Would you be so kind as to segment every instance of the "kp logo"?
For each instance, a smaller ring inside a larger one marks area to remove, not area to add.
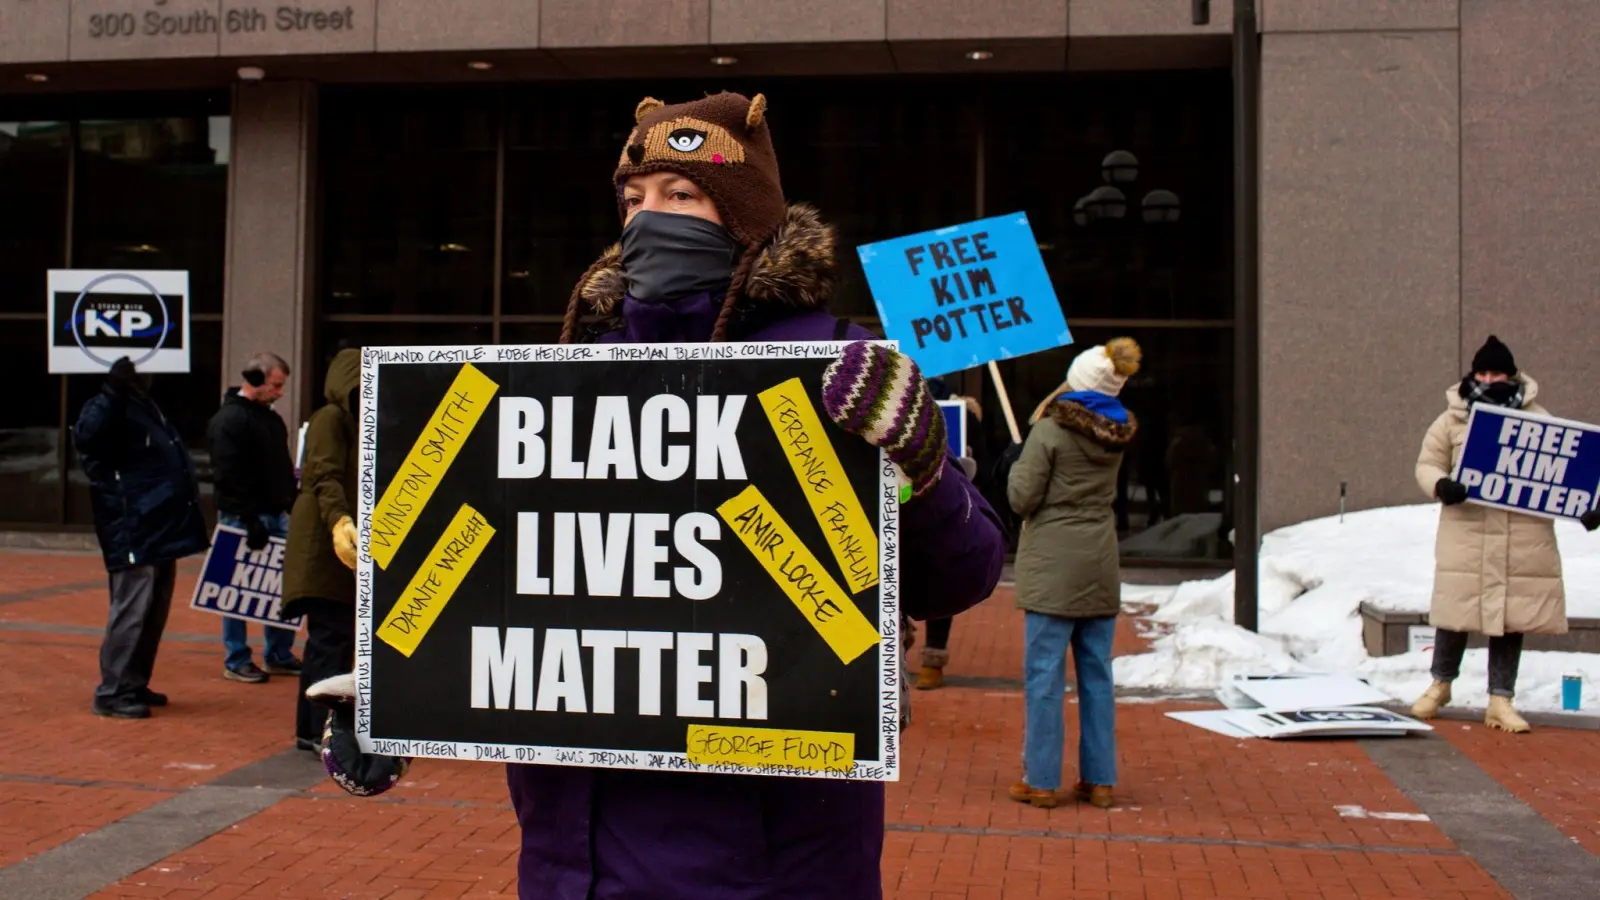
[[[188,281],[187,272],[58,270],[50,272],[50,369],[52,373],[89,373],[106,371],[120,357],[127,356],[142,372],[187,372],[189,368],[188,331]]]

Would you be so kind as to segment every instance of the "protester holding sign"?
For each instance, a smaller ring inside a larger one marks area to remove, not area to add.
[[[179,433],[148,394],[149,376],[140,374],[126,356],[113,363],[102,390],[86,402],[72,430],[74,444],[89,482],[96,530],[110,580],[110,612],[100,654],[101,682],[94,695],[93,710],[98,715],[120,718],[147,718],[151,707],[167,706],[167,697],[148,688],[169,611],[176,578],[176,560],[205,550],[208,546],[194,466]]]
[[[279,355],[265,351],[249,358],[242,372],[245,384],[227,391],[221,407],[208,424],[208,445],[216,481],[215,501],[221,525],[245,530],[247,547],[254,552],[266,548],[270,537],[286,537],[289,525],[289,510],[295,498],[294,472],[288,453],[286,424],[271,406],[283,395],[289,374],[289,366]],[[244,619],[225,617],[221,626],[226,650],[224,678],[244,683],[263,683],[271,674],[296,675],[302,664],[293,656],[294,630],[264,625],[264,670],[253,663]]]
[[[1071,649],[1079,692],[1079,778],[1075,790],[1076,798],[1102,808],[1111,807],[1116,774],[1114,693],[1111,664],[1116,618],[1121,606],[1119,552],[1113,506],[1123,454],[1137,433],[1137,421],[1116,397],[1141,364],[1141,348],[1127,337],[1082,352],[1069,367],[1065,383],[1038,406],[1022,454],[1010,472],[1008,491],[1012,506],[1025,520],[1016,559],[1017,606],[1026,611],[1024,656],[1026,707],[1023,779],[1010,787],[1010,799],[1046,809],[1057,806],[1064,738],[1065,655]]]
[[[1464,450],[1472,408],[1480,405],[1547,415],[1537,403],[1538,385],[1532,378],[1519,372],[1510,349],[1492,335],[1473,357],[1471,372],[1446,392],[1447,408],[1428,429],[1415,471],[1421,488],[1442,503],[1436,543],[1436,573],[1429,620],[1437,630],[1432,667],[1433,682],[1411,709],[1416,718],[1431,719],[1451,700],[1451,683],[1457,678],[1471,631],[1489,636],[1489,699],[1485,724],[1514,734],[1531,730],[1512,705],[1524,634],[1562,634],[1568,630],[1561,559],[1551,519],[1468,502],[1469,488],[1451,476]],[[1600,514],[1591,509],[1582,515],[1582,523],[1591,531],[1600,526]]]
[[[852,341],[822,379],[821,396],[812,398],[842,430],[882,449],[904,478],[898,536],[902,603],[917,618],[957,613],[985,598],[999,580],[1004,552],[997,519],[947,455],[942,419],[913,362],[895,351],[863,342],[872,335],[829,314],[826,307],[836,282],[834,234],[810,207],[785,205],[766,115],[766,99],[722,93],[673,107],[649,98],[640,104],[613,183],[624,223],[622,240],[581,276],[570,301],[561,342],[654,343]],[[508,774],[511,795],[522,830],[519,893],[524,900],[581,900],[593,897],[649,897],[662,900],[786,897],[881,897],[880,862],[884,824],[884,792],[881,782],[511,764]]]
[[[317,681],[350,672],[354,659],[355,528],[357,431],[355,418],[361,359],[359,348],[340,350],[332,360],[324,383],[324,405],[312,414],[306,433],[301,488],[293,507],[287,542],[283,589],[283,617],[306,616],[307,638],[300,676],[301,692],[296,715],[296,743],[301,749],[316,750],[322,738],[326,715],[303,695]]]

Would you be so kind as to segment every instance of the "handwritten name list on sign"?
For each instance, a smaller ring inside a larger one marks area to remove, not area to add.
[[[477,511],[463,503],[378,630],[379,638],[408,657],[413,654],[480,556],[495,530]]]
[[[363,353],[360,490],[364,545],[357,576],[357,736],[368,750],[405,747],[413,755],[571,765],[875,780],[898,777],[897,476],[881,451],[818,414],[815,398],[841,345],[795,343],[704,350],[631,344],[624,355],[603,348],[471,347],[445,358],[430,348],[386,348]]]
[[[828,535],[830,547],[853,594],[875,585],[878,581],[876,559],[878,555],[877,537],[868,522],[864,508],[843,477],[843,468],[823,429],[820,418],[799,379],[793,379],[760,393],[759,398],[814,515]]]
[[[1072,338],[1026,215],[1015,213],[857,247],[886,334],[916,361],[928,377],[1067,345]]]
[[[498,388],[497,384],[468,362],[463,366],[402,463],[398,472],[378,502],[371,520],[370,551],[380,567],[387,568],[456,458],[461,447],[487,409]]]

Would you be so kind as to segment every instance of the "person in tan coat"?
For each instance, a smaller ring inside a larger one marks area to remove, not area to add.
[[[1008,500],[1024,521],[1016,559],[1016,604],[1025,611],[1025,694],[1024,775],[1009,791],[1012,800],[1048,809],[1058,804],[1064,737],[1065,654],[1071,648],[1079,695],[1079,779],[1074,791],[1076,798],[1102,808],[1111,807],[1116,771],[1114,690],[1111,667],[1112,647],[1120,604],[1119,550],[1114,508],[1122,456],[1137,434],[1137,421],[1116,397],[1141,363],[1141,351],[1133,339],[1120,338],[1081,353],[1069,367],[1066,382],[1039,405],[1021,455],[1009,473]]]
[[[1493,335],[1474,356],[1471,373],[1446,392],[1447,408],[1428,429],[1415,470],[1420,487],[1442,504],[1436,543],[1436,573],[1429,618],[1437,633],[1431,670],[1434,681],[1411,708],[1417,719],[1432,719],[1451,699],[1451,683],[1458,677],[1470,632],[1489,636],[1489,703],[1484,722],[1494,729],[1524,734],[1531,728],[1512,705],[1524,634],[1562,634],[1568,630],[1561,560],[1552,520],[1468,503],[1466,487],[1451,477],[1464,445],[1469,414],[1473,404],[1490,404],[1548,415],[1537,402],[1538,384],[1517,369],[1512,352]],[[1590,511],[1582,523],[1591,531],[1600,526],[1600,512]]]

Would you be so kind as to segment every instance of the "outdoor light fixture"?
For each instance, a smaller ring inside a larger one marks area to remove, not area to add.
[[[35,83],[46,83],[49,79],[49,75],[42,73],[27,73],[23,76],[27,81]]]
[[[1123,150],[1117,150],[1104,157],[1101,166],[1103,179],[1107,184],[1122,183],[1131,183],[1138,179],[1139,163],[1136,157],[1130,152]]]
[[[468,68],[477,71],[486,71],[493,68],[493,63],[488,61],[476,60],[470,61],[466,64]]]
[[[1142,219],[1149,224],[1172,224],[1177,222],[1181,215],[1181,202],[1177,194],[1167,189],[1155,189],[1146,194],[1142,201]]]
[[[1108,185],[1101,185],[1085,197],[1085,206],[1092,217],[1098,219],[1122,219],[1127,211],[1127,202],[1125,194],[1118,188]]]
[[[265,72],[263,68],[252,66],[246,66],[238,69],[237,74],[240,80],[250,82],[254,82],[263,80],[265,76]]]
[[[730,55],[719,55],[710,58],[711,64],[718,66],[732,66],[738,63],[738,58]]]
[[[988,61],[992,59],[994,55],[991,51],[985,50],[973,50],[965,54],[966,59],[976,62]]]

